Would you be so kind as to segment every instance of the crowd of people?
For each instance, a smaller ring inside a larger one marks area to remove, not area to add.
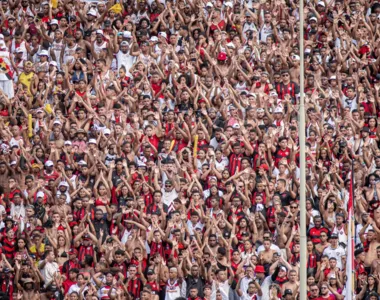
[[[300,185],[306,185],[307,253],[307,290],[309,299],[343,300],[350,294],[361,300],[380,300],[380,127],[377,120],[380,115],[380,4],[378,0],[307,0],[304,9],[304,36],[300,37],[299,0],[202,1],[198,0],[79,1],[65,0],[1,0],[0,8],[0,299],[27,300],[47,299],[234,300],[300,300]],[[348,212],[351,178],[353,178],[355,230],[354,287],[347,286]],[[304,42],[306,128],[299,127],[300,69],[299,38]],[[307,182],[300,182],[300,147],[306,150]],[[306,131],[307,144],[299,145],[300,130]]]

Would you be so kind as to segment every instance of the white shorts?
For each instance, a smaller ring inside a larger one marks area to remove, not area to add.
[[[14,97],[14,91],[13,80],[2,80],[4,81],[0,81],[0,88],[7,96],[10,99]]]

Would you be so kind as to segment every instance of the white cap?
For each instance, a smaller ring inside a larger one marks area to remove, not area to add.
[[[49,58],[49,54],[47,50],[41,50],[39,54],[37,55],[42,56],[48,56]]]
[[[36,196],[38,198],[43,198],[45,196],[44,192],[40,191],[39,191]]]
[[[165,38],[166,40],[167,36],[166,32],[160,32],[157,34]]]
[[[322,1],[320,1],[316,4],[324,7],[325,7],[325,3]]]
[[[283,109],[280,107],[276,107],[274,113],[283,113]]]
[[[59,185],[60,186],[64,186],[69,187],[69,184],[65,181],[61,181]]]
[[[300,56],[298,55],[292,55],[292,59],[295,60],[299,61],[300,60]]]
[[[156,36],[152,36],[150,39],[150,41],[155,42],[159,41],[158,40],[158,37]]]
[[[120,46],[129,46],[128,42],[126,41],[122,41],[120,44]]]
[[[77,163],[80,165],[87,165],[86,161],[82,160]]]
[[[105,134],[111,134],[111,130],[107,128],[105,128],[103,132]]]
[[[58,25],[59,23],[57,19],[53,19],[50,21],[50,25]]]
[[[16,165],[17,162],[13,160],[13,161],[10,162],[11,167],[12,165]]]
[[[68,140],[64,142],[64,145],[72,145],[72,142]]]
[[[15,52],[18,53],[23,53],[23,50],[19,47],[15,49]]]
[[[53,61],[50,61],[49,65],[56,66],[57,66],[57,62],[52,60]]]
[[[96,17],[97,15],[96,11],[94,9],[90,9],[87,13],[87,15],[91,15]]]
[[[124,31],[123,34],[123,38],[131,38],[132,36],[131,32],[129,31]]]
[[[334,75],[330,77],[329,80],[336,80],[336,76]]]
[[[227,2],[223,4],[227,7],[228,7],[232,8],[233,6],[232,2]]]
[[[227,45],[227,48],[231,48],[235,49],[235,45],[231,42],[227,43],[226,47]]]
[[[236,123],[232,125],[232,128],[235,129],[240,129],[240,125],[237,123]]]
[[[44,112],[45,111],[41,108],[37,109],[36,113]]]
[[[278,96],[277,92],[274,90],[270,92],[269,96]]]
[[[53,123],[53,125],[62,125],[62,124],[59,120],[55,120]]]
[[[104,35],[103,30],[99,29],[97,31],[96,29],[96,34],[99,34]]]
[[[88,144],[97,144],[97,143],[96,139],[89,139]]]
[[[0,34],[0,40],[4,40],[4,35],[2,34]]]
[[[140,161],[138,163],[138,167],[146,167],[146,164]]]
[[[45,166],[48,167],[52,166],[55,164],[50,160],[49,160],[45,162]]]
[[[317,18],[316,17],[312,17],[308,20],[311,21],[313,20],[317,22]]]
[[[257,108],[256,110],[258,113],[263,112],[264,112],[266,111],[262,108]]]
[[[207,2],[206,5],[206,7],[213,7],[213,4],[211,2]]]

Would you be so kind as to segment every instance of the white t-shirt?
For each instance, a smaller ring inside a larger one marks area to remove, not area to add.
[[[164,187],[161,189],[162,195],[162,199],[164,204],[166,204],[169,208],[169,210],[172,206],[174,199],[176,199],[178,196],[178,194],[174,188],[173,188],[171,192],[166,192]]]
[[[59,267],[57,263],[55,262],[47,262],[41,272],[44,278],[45,283],[45,287],[50,284],[50,283],[54,278],[54,274],[58,272],[59,272]],[[40,261],[40,263],[38,264],[40,264],[44,261]]]
[[[341,257],[346,254],[345,250],[341,247],[339,246],[335,249],[334,250],[330,244],[323,252],[323,255],[327,255],[330,258],[334,257],[337,261],[337,267],[340,269],[342,269],[342,264]]]
[[[218,284],[218,288],[216,287],[216,283],[217,282],[213,281],[212,290],[211,299],[216,299],[216,292],[219,288],[219,292],[220,291],[222,296],[222,300],[229,300],[229,294],[230,286],[228,282],[228,280],[226,280],[226,281],[222,283],[220,281]]]

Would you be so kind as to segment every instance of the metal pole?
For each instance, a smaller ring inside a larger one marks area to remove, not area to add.
[[[300,0],[299,6],[300,28],[299,32],[300,36],[299,38],[300,58],[300,96],[299,119],[299,130],[300,152],[300,274],[299,272],[300,280],[300,290],[299,299],[303,300],[307,300],[307,248],[306,225],[306,165],[305,144],[306,140],[305,133],[305,121],[304,86],[304,0]]]

